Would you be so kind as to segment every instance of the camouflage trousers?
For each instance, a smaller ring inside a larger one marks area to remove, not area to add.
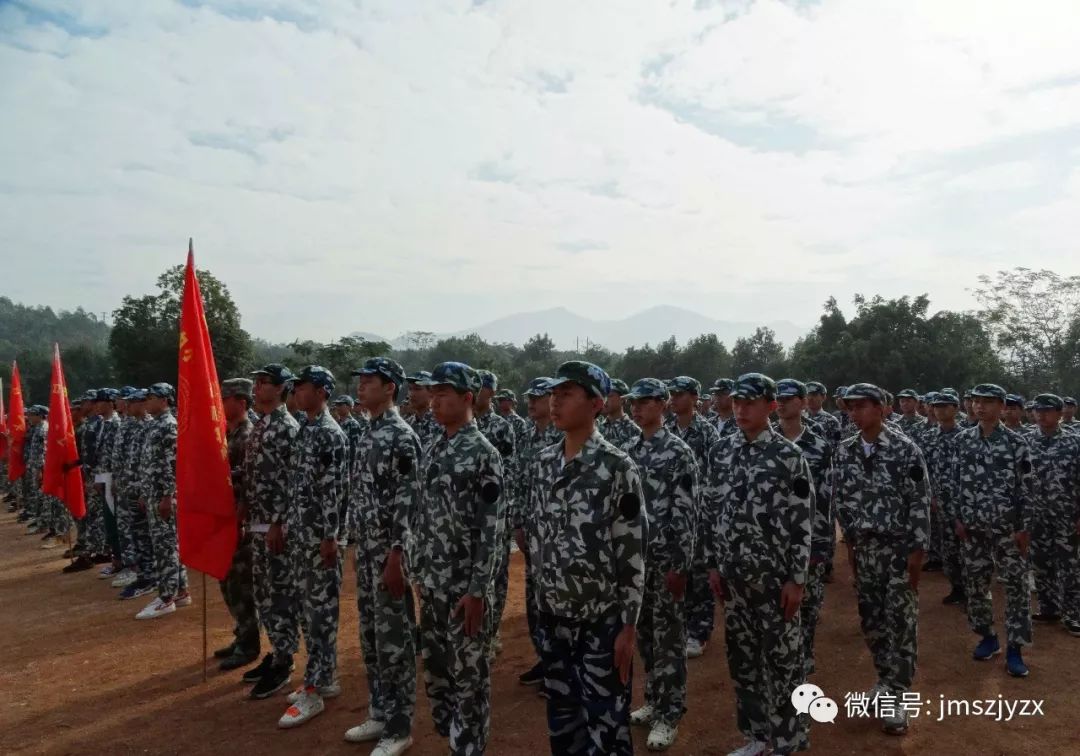
[[[715,599],[709,583],[709,567],[699,538],[699,542],[695,547],[695,556],[687,582],[685,604],[685,612],[687,636],[698,641],[703,645],[710,639],[715,626]]]
[[[286,539],[286,552],[279,554],[271,554],[265,539],[265,533],[251,533],[253,592],[259,622],[265,630],[274,654],[275,662],[279,664],[289,663],[299,647],[300,619],[300,607],[290,554],[291,542]]]
[[[1080,538],[1076,530],[1076,523],[1071,521],[1067,515],[1045,515],[1037,517],[1033,528],[1031,546],[1031,562],[1034,569],[1035,584],[1041,612],[1049,614],[1062,614],[1067,621],[1080,622]]]
[[[503,546],[498,551],[496,557],[498,561],[495,566],[492,605],[492,625],[493,631],[490,636],[491,642],[498,636],[502,618],[506,604],[509,585],[509,567],[510,557],[511,531],[507,528]]]
[[[85,529],[85,536],[84,545],[88,552],[95,554],[107,553],[106,537],[105,516],[104,510],[107,506],[104,494],[100,494],[96,484],[87,497],[86,504]],[[175,530],[175,522],[172,530]]]
[[[942,561],[943,571],[953,590],[966,591],[966,583],[964,573],[964,563],[962,545],[961,541],[955,532],[955,523],[943,517],[943,525],[941,534],[942,542]]]
[[[968,539],[962,543],[966,582],[968,624],[975,633],[984,636],[993,633],[993,621],[991,583],[995,567],[1004,586],[1006,604],[1005,611],[1005,627],[1008,644],[1024,646],[1032,643],[1030,596],[1027,578],[1028,562],[1021,554],[1012,533],[995,533],[967,530]]]
[[[234,621],[234,648],[242,654],[258,654],[260,647],[260,631],[255,602],[253,582],[253,553],[252,541],[255,534],[245,533],[239,539],[230,568],[225,580],[219,582],[224,601]]]
[[[939,506],[931,506],[930,513],[930,546],[925,558],[929,561],[943,561],[944,555],[944,532],[947,526],[944,515]]]
[[[343,548],[339,547],[335,566],[330,568],[324,566],[318,541],[313,543],[299,542],[294,545],[294,556],[296,589],[300,597],[300,607],[303,614],[303,628],[308,660],[304,676],[305,686],[326,687],[335,681],[337,673],[337,638],[339,622],[339,601],[342,576]]]
[[[799,614],[790,623],[784,619],[780,604],[780,585],[767,586],[728,579],[727,584],[729,598],[725,604],[725,622],[727,661],[735,692],[738,730],[747,738],[771,744],[776,753],[791,754],[805,737],[798,716],[790,700],[791,693],[803,680],[802,637]]]
[[[124,505],[131,510],[130,530],[133,550],[129,562],[126,557],[122,557],[126,565],[134,566],[140,579],[156,582],[156,568],[151,530],[150,519],[145,509],[140,506],[137,499],[129,499]]]
[[[538,659],[541,658],[541,641],[539,617],[539,611],[534,589],[531,562],[528,549],[522,551],[524,561],[526,617],[529,635]]]
[[[595,620],[572,620],[542,613],[539,619],[545,691],[548,697],[547,712],[551,753],[563,756],[631,756],[633,749],[629,721],[632,680],[623,686],[615,664],[614,641],[624,625],[617,615]]]
[[[135,569],[137,565],[134,528],[133,524],[137,503],[132,495],[126,491],[119,491],[116,497],[116,515],[119,550],[117,555],[123,567]]]
[[[687,674],[685,613],[685,600],[675,598],[665,585],[665,572],[651,567],[647,571],[642,607],[637,627],[639,651],[644,665],[645,675],[644,693],[645,703],[654,707],[655,719],[676,727],[685,713]]]
[[[449,753],[453,756],[479,756],[485,752],[490,729],[490,668],[488,650],[494,619],[492,607],[485,601],[486,614],[479,633],[474,638],[464,635],[464,616],[457,612],[458,594],[449,595],[420,587],[420,641],[424,667],[425,686],[436,732],[449,739]]]
[[[800,620],[802,636],[804,668],[804,676],[808,676],[816,672],[814,649],[816,630],[825,596],[825,584],[824,579],[827,565],[826,561],[816,562],[812,561],[808,570],[804,594],[800,610]]]
[[[366,672],[369,695],[369,718],[385,723],[384,736],[402,738],[410,735],[415,715],[416,697],[416,631],[413,592],[408,586],[401,599],[391,596],[383,579],[386,552],[361,543],[357,549],[357,599],[361,650]]]
[[[167,519],[160,516],[157,504],[147,502],[147,512],[150,528],[159,598],[171,598],[188,590],[187,573],[179,559],[176,524],[175,505],[173,515]]]
[[[62,500],[56,497],[43,495],[45,506],[49,508],[48,528],[59,536],[64,536],[69,533],[73,523],[73,518]]]
[[[23,487],[24,493],[24,499],[26,503],[26,509],[30,519],[38,523],[39,527],[47,523],[47,512],[43,510],[43,500],[44,496],[34,482],[36,478],[37,473],[28,469],[22,478],[25,482]]]
[[[862,632],[873,661],[879,682],[895,694],[909,691],[915,674],[917,655],[918,595],[909,582],[907,568],[910,546],[903,540],[861,533],[855,545],[855,585]]]

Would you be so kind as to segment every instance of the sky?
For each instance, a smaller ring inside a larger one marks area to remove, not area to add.
[[[124,295],[150,293],[161,270],[184,261],[188,237],[194,237],[197,263],[227,283],[252,334],[276,341],[309,338],[327,341],[353,330],[393,337],[407,330],[454,331],[518,312],[563,307],[594,318],[616,319],[658,304],[676,304],[718,319],[814,325],[829,295],[849,309],[853,294],[930,295],[933,308],[969,309],[977,275],[1020,266],[1080,274],[1080,46],[1080,3],[950,0],[692,1],[342,0],[0,0],[0,294],[25,303],[111,313]]]

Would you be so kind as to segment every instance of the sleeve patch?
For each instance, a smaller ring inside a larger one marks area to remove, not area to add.
[[[1029,459],[1023,459],[1021,466],[1022,472],[1025,474],[1029,474],[1032,470],[1032,465]]]
[[[792,486],[794,494],[800,498],[807,498],[810,494],[810,484],[808,480],[805,476],[798,476],[793,482],[793,486]]]
[[[413,468],[413,463],[411,457],[405,456],[398,457],[397,468],[399,473],[403,475],[409,474]]]
[[[481,487],[481,496],[483,501],[488,504],[493,504],[497,502],[501,493],[501,487],[495,481],[489,481]]]
[[[635,493],[629,492],[622,495],[619,500],[618,504],[620,512],[623,518],[628,520],[636,518],[639,514],[640,510],[640,499]]]
[[[691,490],[693,487],[693,476],[688,473],[684,473],[680,479],[680,486],[687,490]]]
[[[320,461],[323,466],[326,467],[330,466],[334,460],[334,455],[329,451],[325,451],[320,456]]]
[[[917,483],[922,482],[924,478],[924,471],[922,466],[917,464],[912,466],[909,472],[909,475],[912,480]]]

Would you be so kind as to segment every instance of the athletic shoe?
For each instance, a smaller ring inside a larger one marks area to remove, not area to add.
[[[324,711],[325,705],[323,700],[314,689],[307,689],[298,699],[295,703],[291,704],[279,720],[278,724],[279,728],[291,728],[296,727],[313,718]]]
[[[544,671],[541,663],[537,662],[532,668],[519,676],[519,683],[528,686],[534,686],[542,684],[545,678]]]
[[[1022,658],[1020,645],[1010,645],[1007,647],[1006,660],[1006,667],[1009,674],[1015,677],[1028,677],[1029,671]]]
[[[407,750],[414,743],[411,735],[404,738],[396,738],[384,737],[379,740],[376,746],[371,752],[371,756],[399,756]]]
[[[256,667],[245,672],[242,677],[242,682],[247,683],[257,683],[269,670],[273,666],[274,657],[273,653],[268,653],[263,658],[260,664]]]
[[[40,540],[45,541],[52,540],[50,539],[54,539],[58,536],[55,531],[49,528],[44,534]]]
[[[102,564],[111,563],[112,559],[110,555],[104,554],[92,554],[91,558],[94,564]]]
[[[1063,625],[1067,632],[1074,637],[1080,637],[1080,622],[1073,620],[1064,620]]]
[[[93,561],[85,555],[79,555],[68,565],[61,569],[63,573],[68,574],[79,572],[92,569],[94,565]]]
[[[697,658],[702,656],[707,645],[693,638],[689,638],[686,644],[686,654],[687,658]]]
[[[891,715],[882,717],[882,728],[885,733],[891,735],[903,735],[907,733],[908,729],[908,719],[906,711],[902,708],[898,707],[893,710]]]
[[[147,582],[136,581],[136,582],[125,588],[118,598],[121,600],[129,600],[153,593],[157,589],[154,585]]]
[[[40,532],[36,523],[31,523],[27,530],[27,535],[31,535]]]
[[[331,684],[317,688],[317,693],[324,699],[330,699],[338,697],[341,693],[341,686],[339,682],[335,680]],[[295,703],[304,692],[306,688],[302,686],[289,694],[286,699],[289,703]]]
[[[155,599],[141,611],[136,615],[136,619],[144,620],[147,619],[152,619],[168,615],[174,613],[176,609],[175,603],[171,599],[163,601],[160,597]]]
[[[949,594],[942,599],[942,605],[962,605],[966,603],[966,597],[965,592],[961,590],[953,589]]]
[[[178,608],[179,607],[184,607],[191,606],[192,602],[192,597],[188,591],[183,591],[185,592],[178,593],[174,600]]]
[[[289,667],[285,665],[272,664],[255,685],[249,696],[254,699],[266,699],[289,684],[291,677]]]
[[[373,741],[381,738],[385,728],[385,722],[369,719],[357,726],[350,728],[345,734],[344,738],[346,742],[357,743]]]
[[[979,643],[976,647],[973,653],[973,658],[978,661],[988,660],[1001,652],[1000,644],[996,635],[986,635]]]
[[[756,740],[748,740],[743,746],[729,753],[728,756],[762,756],[767,753],[768,749],[767,743]]]
[[[213,656],[220,659],[227,658],[234,655],[235,649],[235,642],[218,649],[213,652]]]
[[[59,544],[57,542],[54,537],[41,544],[40,548],[45,550],[49,550],[57,548]]]
[[[652,725],[646,744],[649,751],[660,751],[667,750],[674,742],[678,733],[678,729],[663,722],[657,722]]]
[[[134,570],[127,568],[123,568],[111,582],[111,586],[115,588],[125,588],[137,582],[138,577]]]
[[[115,576],[119,574],[120,570],[116,568],[112,563],[102,568],[99,572],[99,579],[107,579]]]
[[[646,704],[630,713],[630,721],[631,725],[640,726],[648,726],[652,724],[655,716],[655,711],[653,705]]]
[[[238,651],[223,659],[219,665],[219,670],[224,672],[233,670],[250,665],[259,658],[258,651],[251,653],[243,653]]]
[[[1040,611],[1039,613],[1033,614],[1031,618],[1033,621],[1047,623],[1055,623],[1061,621],[1062,617],[1060,613],[1054,612]]]

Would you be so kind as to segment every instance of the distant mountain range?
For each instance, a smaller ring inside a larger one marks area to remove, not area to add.
[[[562,307],[533,312],[513,314],[476,327],[453,333],[435,333],[436,340],[475,333],[488,342],[522,344],[538,333],[547,333],[559,349],[568,350],[577,346],[584,349],[587,343],[597,344],[615,351],[622,351],[630,346],[655,345],[674,335],[680,344],[702,334],[715,333],[730,349],[738,337],[751,336],[757,327],[764,326],[773,330],[778,340],[788,347],[809,331],[789,321],[753,322],[720,321],[680,307],[661,305],[644,310],[621,320],[596,320],[581,316]],[[408,347],[404,334],[392,339],[370,333],[356,332],[350,335],[388,342],[396,349]]]

